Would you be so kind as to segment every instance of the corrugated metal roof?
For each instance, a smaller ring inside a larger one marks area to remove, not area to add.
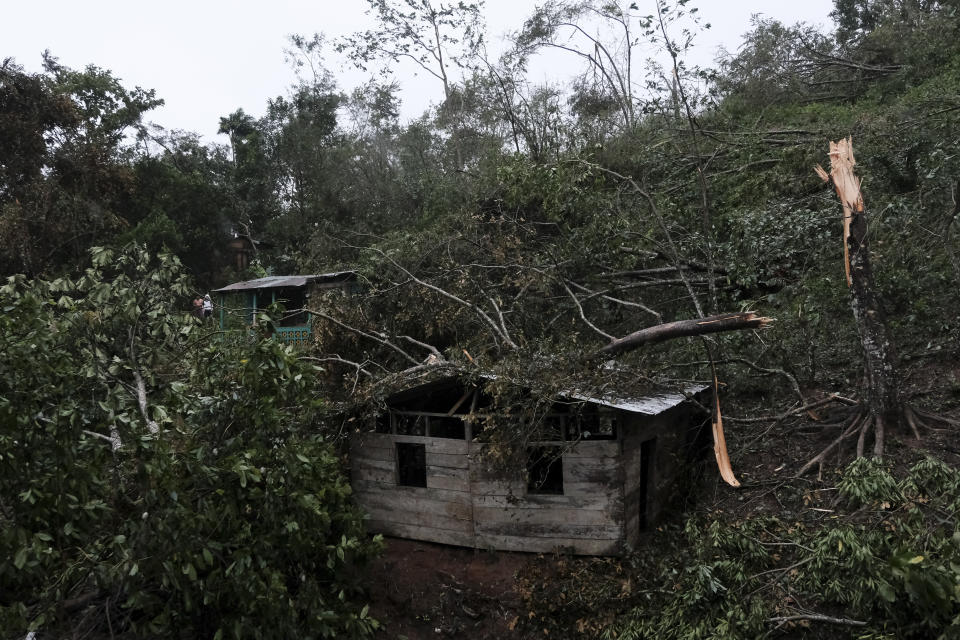
[[[572,392],[565,394],[571,398],[625,411],[647,415],[657,415],[682,403],[686,400],[687,395],[692,395],[707,389],[708,385],[689,385],[681,391],[658,394],[630,399],[607,396],[598,398]]]
[[[285,287],[302,287],[311,282],[336,281],[341,279],[345,280],[356,275],[354,271],[342,271],[323,274],[279,276],[272,276],[234,283],[213,291],[217,293],[226,293],[249,290]]]
[[[572,390],[561,392],[560,397],[587,402],[615,409],[652,416],[658,415],[681,404],[686,401],[688,395],[693,395],[710,388],[707,384],[689,384],[681,390],[653,394],[632,398],[620,398],[609,394],[602,397],[596,397]],[[391,396],[388,402],[395,401],[402,398],[409,398],[444,384],[459,380],[459,376],[452,375],[406,389]],[[497,380],[497,375],[481,372],[480,377],[489,380]]]

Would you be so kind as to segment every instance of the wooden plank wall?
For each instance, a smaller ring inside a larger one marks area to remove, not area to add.
[[[560,549],[586,555],[609,555],[620,553],[623,540],[623,478],[618,456],[621,443],[615,441],[580,442],[562,455],[564,495],[527,494],[526,483],[521,479],[509,480],[487,474],[478,464],[471,467],[471,478],[476,545],[480,548],[532,552],[550,552]],[[475,459],[481,454],[483,445],[470,443],[471,457]]]
[[[639,505],[639,494],[641,478],[641,447],[643,442],[656,438],[653,460],[649,472],[646,519],[648,527],[656,523],[666,503],[675,496],[675,485],[678,475],[683,471],[685,438],[689,419],[689,410],[683,404],[656,416],[633,415],[624,430],[623,453],[625,504],[625,539],[629,546],[635,547],[640,536]]]
[[[370,530],[400,537],[478,548],[532,552],[566,551],[586,555],[613,555],[621,553],[625,543],[624,472],[620,456],[621,443],[617,441],[580,442],[562,455],[564,495],[527,494],[526,481],[486,473],[477,461],[484,445],[457,440],[370,433],[354,437],[351,443],[352,482],[357,502],[370,516]],[[427,487],[406,487],[396,485],[396,442],[424,443]]]
[[[368,526],[373,531],[395,536],[461,546],[474,547],[474,533],[467,450],[467,442],[460,440],[368,433],[351,439],[352,484],[356,501],[370,516]],[[396,446],[398,442],[425,444],[426,488],[398,486],[396,470]]]

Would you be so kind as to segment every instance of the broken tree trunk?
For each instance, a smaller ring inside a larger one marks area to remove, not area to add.
[[[829,175],[821,166],[816,168],[818,175],[826,181],[832,181],[843,207],[846,268],[850,293],[850,302],[864,354],[865,381],[867,387],[865,409],[871,419],[863,421],[859,434],[864,437],[870,428],[874,428],[874,456],[883,455],[886,425],[898,424],[902,418],[908,422],[911,415],[899,396],[901,383],[895,348],[877,291],[871,266],[867,218],[859,180],[854,173],[855,162],[851,138],[830,143],[831,169]],[[862,436],[858,451],[862,450]]]
[[[771,318],[757,316],[755,312],[744,312],[740,313],[729,313],[703,318],[683,320],[657,325],[640,330],[613,341],[597,351],[601,355],[615,355],[647,345],[681,337],[696,336],[728,331],[765,328],[772,322]]]

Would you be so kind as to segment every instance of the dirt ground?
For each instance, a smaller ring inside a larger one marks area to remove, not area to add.
[[[514,590],[515,572],[536,556],[532,554],[490,552],[386,537],[384,554],[369,568],[371,615],[384,625],[377,637],[396,639],[419,640],[453,637],[474,640],[494,640],[511,635],[511,624],[519,614],[520,601]]]

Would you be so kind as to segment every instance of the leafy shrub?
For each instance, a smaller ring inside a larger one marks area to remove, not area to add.
[[[960,633],[960,537],[956,519],[960,497],[960,471],[934,458],[923,458],[899,477],[876,461],[858,460],[845,469],[839,490],[843,494],[827,519],[816,512],[790,520],[760,515],[735,520],[720,511],[692,518],[680,529],[670,526],[655,534],[649,544],[626,559],[565,560],[549,574],[536,564],[520,573],[521,594],[530,613],[516,623],[539,636],[623,639],[765,638],[772,630],[823,625],[819,637],[953,639]],[[862,626],[835,625],[830,620],[858,621]]]
[[[204,326],[176,308],[188,293],[175,259],[163,255],[156,261],[136,246],[119,254],[95,249],[94,266],[76,281],[32,282],[15,276],[0,291],[3,308],[0,325],[5,357],[0,364],[0,601],[0,628],[13,633],[61,629],[82,622],[102,630],[150,637],[178,635],[223,638],[363,637],[378,627],[360,599],[356,568],[378,551],[380,541],[367,539],[336,453],[312,424],[318,404],[314,370],[300,362],[290,348],[269,340],[245,344],[211,343],[198,333]],[[92,609],[93,615],[77,616],[79,608]]]

